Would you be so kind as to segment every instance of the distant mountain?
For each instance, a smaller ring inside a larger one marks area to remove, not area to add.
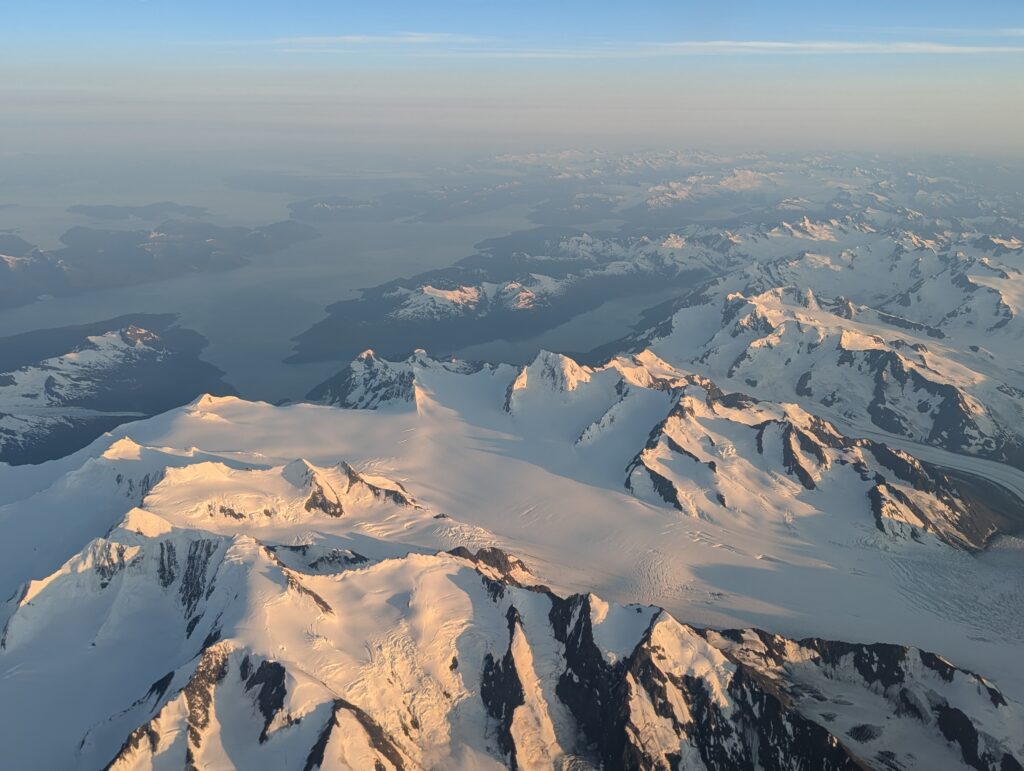
[[[159,413],[188,401],[201,392],[233,393],[233,389],[221,380],[221,371],[198,358],[206,342],[198,333],[176,327],[172,315],[121,318],[82,327],[38,331],[0,340],[0,395],[0,461],[13,464],[36,463],[70,454],[117,424]],[[136,325],[135,321],[151,323],[152,329]]]
[[[719,283],[715,303],[731,292],[759,294],[788,286],[873,310],[883,322],[987,349],[987,332],[996,331],[1002,353],[1019,345],[1024,334],[1017,323],[1024,242],[1014,232],[1020,220],[1006,215],[1018,202],[985,197],[982,191],[951,179],[894,181],[893,171],[884,167],[847,167],[828,159],[806,158],[789,165],[752,157],[740,168],[712,158],[652,157],[630,169],[602,167],[609,159],[588,158],[599,165],[580,177],[548,171],[547,181],[564,194],[608,196],[609,179],[618,180],[618,203],[602,210],[607,218],[625,221],[617,231],[551,225],[481,242],[478,253],[443,268],[362,290],[359,297],[329,305],[326,318],[296,337],[295,361],[349,359],[368,346],[390,358],[421,347],[442,355],[495,340],[526,340],[610,301],[676,288],[682,296],[709,276]],[[559,160],[504,159],[507,163],[526,164],[532,174]],[[677,167],[691,170],[683,179],[664,178]],[[311,204],[332,209],[329,200]],[[560,188],[569,178],[576,187]]]
[[[481,253],[462,260],[452,267],[429,272],[362,291],[359,298],[330,305],[328,318],[296,337],[296,352],[291,362],[349,358],[368,346],[389,357],[419,348],[446,353],[489,340],[525,338],[556,326],[613,298],[675,286],[683,289],[709,274],[706,260],[676,260],[662,247],[644,238],[624,244],[610,244],[577,232],[554,228],[541,229],[480,244]]]
[[[105,288],[130,286],[170,278],[194,271],[215,271],[236,268],[247,263],[252,256],[278,250],[297,242],[316,237],[318,233],[308,225],[287,221],[257,228],[223,227],[191,220],[166,220],[151,229],[142,231],[104,230],[85,227],[71,228],[60,237],[64,247],[50,251],[37,248],[16,236],[0,234],[0,308],[28,304],[43,296],[65,296]]]

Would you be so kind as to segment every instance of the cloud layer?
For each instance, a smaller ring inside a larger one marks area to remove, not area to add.
[[[872,56],[901,55],[1024,55],[1024,45],[947,42],[932,40],[873,40],[869,41],[813,40],[782,41],[772,40],[699,40],[617,42],[597,42],[586,45],[556,46],[519,45],[513,41],[440,32],[401,32],[387,35],[344,34],[340,35],[283,37],[267,41],[255,41],[249,44],[266,46],[282,53],[320,54],[325,53],[364,53],[375,49],[386,53],[438,57],[530,59],[615,59],[699,56],[790,55]],[[975,37],[1011,39],[1024,36],[1024,29],[969,30]],[[951,34],[956,31],[936,29],[933,34]]]

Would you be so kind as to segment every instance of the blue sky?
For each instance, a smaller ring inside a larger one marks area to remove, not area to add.
[[[16,152],[83,151],[122,154],[128,149],[216,154],[308,151],[312,156],[341,147],[512,147],[590,145],[913,150],[1024,154],[1024,0],[872,0],[807,2],[648,0],[626,2],[445,0],[354,2],[315,0],[9,0],[0,7],[0,97],[7,119],[0,122],[0,145]]]
[[[106,61],[145,55],[146,61],[170,64],[181,62],[267,63],[292,56],[321,57],[358,56],[364,60],[393,64],[406,60],[540,59],[548,61],[705,55],[777,55],[799,53],[870,56],[899,53],[906,55],[1011,55],[1024,53],[1024,2],[1013,0],[971,2],[940,0],[829,2],[701,2],[653,0],[630,2],[493,2],[480,0],[345,2],[339,1],[219,2],[208,0],[35,0],[9,3],[3,12],[8,54],[31,62],[52,64],[86,54]]]

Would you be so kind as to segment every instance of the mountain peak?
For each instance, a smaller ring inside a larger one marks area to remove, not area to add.
[[[590,381],[592,372],[591,368],[579,365],[575,360],[563,354],[553,352],[542,349],[530,364],[520,372],[519,387],[543,385],[557,392],[570,392],[575,390],[582,384]]]
[[[308,487],[314,478],[317,476],[319,469],[307,460],[303,458],[298,458],[287,464],[281,471],[281,476],[293,486],[304,489]]]
[[[307,396],[310,400],[333,406],[354,409],[377,409],[391,405],[414,404],[416,398],[415,375],[411,362],[391,362],[379,357],[368,348],[340,372],[313,389]]]

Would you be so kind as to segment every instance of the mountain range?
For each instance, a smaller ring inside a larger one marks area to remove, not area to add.
[[[341,358],[337,372],[294,403],[273,405],[223,393],[142,405],[132,400],[185,361],[173,324],[118,323],[50,344],[47,357],[14,361],[0,377],[0,449],[19,458],[70,423],[115,407],[140,413],[103,426],[40,464],[0,465],[0,742],[13,768],[550,769],[1020,769],[1024,760],[1024,617],[1024,373],[1021,369],[1024,233],[1013,199],[955,179],[809,159],[570,155],[501,157],[495,164],[564,179],[601,198],[594,210],[630,215],[620,229],[549,226],[490,241],[455,265],[364,290],[297,339],[296,360]],[[466,361],[456,351],[491,340],[524,338],[654,287],[672,295],[652,308],[639,306],[630,332],[584,352],[540,350],[526,362]],[[305,219],[348,219],[359,202],[315,199],[294,207]]]

